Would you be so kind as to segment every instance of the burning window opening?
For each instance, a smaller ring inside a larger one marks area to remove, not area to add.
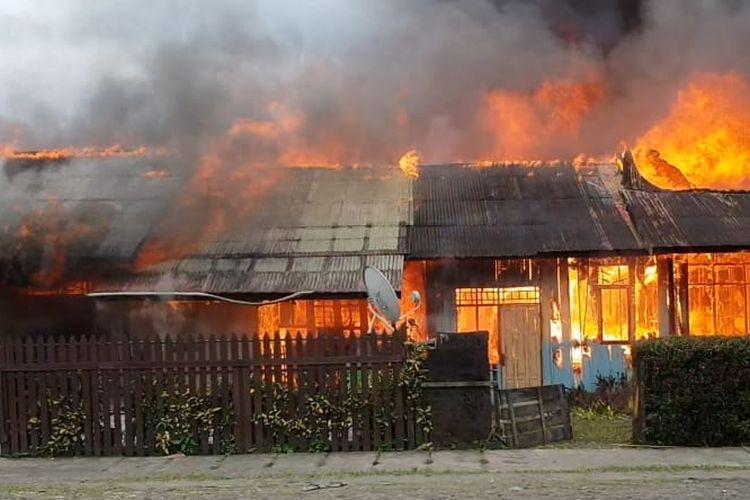
[[[366,333],[368,322],[367,303],[366,299],[305,299],[288,301],[270,305],[263,305],[258,308],[258,316],[259,332],[272,336],[278,334],[283,338],[288,335],[297,335],[305,338],[309,336],[313,337],[332,332],[348,337],[353,336],[360,336]],[[383,324],[376,322],[375,333],[384,333],[390,330]]]
[[[521,286],[517,287],[495,288],[456,288],[455,293],[456,317],[457,332],[468,332],[485,331],[489,333],[488,344],[488,355],[490,364],[497,365],[501,363],[501,343],[500,318],[503,313],[503,306],[530,304],[538,304],[540,295],[539,288],[535,286]]]
[[[584,358],[591,355],[590,343],[609,343],[627,345],[634,340],[658,336],[658,301],[655,258],[639,258],[604,258],[568,259],[568,275],[571,324],[571,362],[575,373],[580,374]]]
[[[681,260],[687,264],[688,274],[688,308],[690,335],[746,335],[750,334],[750,263],[750,254],[744,253],[732,254],[686,254]]]

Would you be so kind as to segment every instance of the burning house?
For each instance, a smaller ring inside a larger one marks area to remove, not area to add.
[[[527,163],[429,165],[418,167],[283,168],[236,223],[207,234],[188,217],[182,222],[196,241],[183,238],[181,251],[159,259],[153,244],[171,235],[165,224],[187,181],[170,173],[168,156],[66,158],[62,160],[8,159],[3,166],[4,219],[1,303],[3,335],[78,334],[136,337],[159,335],[289,334],[316,335],[324,331],[356,336],[366,331],[368,316],[361,271],[366,264],[380,268],[405,298],[412,289],[420,292],[424,301],[416,314],[413,335],[423,339],[444,332],[486,331],[489,335],[489,361],[500,368],[504,386],[518,387],[560,382],[591,387],[597,377],[626,373],[631,343],[643,338],[670,335],[749,334],[750,253],[750,240],[741,228],[750,215],[750,195],[745,192],[659,189],[643,177],[628,154],[619,163]]]
[[[656,335],[750,334],[749,193],[750,175],[750,69],[745,52],[750,7],[740,2],[577,1],[391,2],[334,2],[336,8],[274,2],[222,2],[202,12],[144,3],[141,9],[121,4],[94,9],[82,4],[54,12],[47,8],[22,8],[11,16],[40,50],[26,50],[24,36],[0,41],[0,50],[8,62],[0,94],[0,336],[88,333],[116,337],[179,335],[363,333],[369,317],[360,270],[367,264],[381,269],[404,298],[418,290],[423,298],[411,335],[424,339],[444,332],[488,331],[490,363],[499,367],[505,387],[561,382],[592,387],[597,376],[628,372],[631,343]],[[67,144],[124,144],[136,146],[20,152]],[[587,160],[609,154],[621,140],[634,151],[614,161]],[[100,29],[112,22],[140,30]]]

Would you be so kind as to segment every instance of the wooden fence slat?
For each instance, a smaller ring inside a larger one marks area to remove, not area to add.
[[[244,365],[239,367],[240,373],[240,382],[241,384],[239,401],[237,402],[241,409],[242,420],[239,420],[239,425],[244,428],[244,442],[237,444],[237,448],[240,453],[245,453],[253,447],[253,430],[251,424],[252,413],[251,402],[252,395],[250,391],[250,371],[248,365]],[[241,354],[242,360],[248,362],[251,356],[250,343],[250,339],[245,336],[240,338],[241,346]]]
[[[398,376],[393,377],[396,385],[395,394],[395,413],[396,417],[395,428],[395,437],[396,449],[401,450],[406,448],[405,441],[405,419],[404,396],[403,388],[399,382]]]
[[[303,339],[300,332],[291,332],[286,336],[287,348],[287,355],[294,362],[288,366],[288,384],[293,389],[295,397],[294,406],[294,414],[296,419],[303,419],[305,414],[305,408],[307,403],[306,388],[304,385],[304,378],[298,363],[300,359],[304,357],[303,346]],[[297,450],[304,451],[308,450],[311,444],[310,440],[301,435],[295,435],[293,441],[293,445]]]
[[[92,372],[88,371],[81,371],[80,376],[82,409],[84,418],[83,425],[83,441],[82,454],[90,457],[93,453],[93,445],[92,441],[94,417],[93,415],[91,395],[91,384]],[[90,362],[90,354],[89,347],[91,344],[91,339],[84,336],[79,344],[79,360],[83,362]]]
[[[102,419],[103,428],[102,437],[102,455],[107,456],[112,455],[113,445],[113,395],[112,397],[113,383],[112,379],[115,373],[111,370],[102,370],[101,375],[102,392],[101,395]],[[101,360],[105,360],[111,357],[111,351],[113,344],[110,340],[98,345],[97,353]]]
[[[263,412],[262,390],[263,384],[261,366],[257,364],[252,366],[252,380],[253,396],[252,413],[254,417]],[[264,430],[261,422],[254,422],[253,427],[253,444],[256,449],[260,450],[264,450]],[[256,335],[249,343],[252,349],[252,354],[253,358],[262,359],[261,345]]]
[[[245,442],[245,416],[243,412],[243,407],[241,403],[242,399],[242,391],[241,370],[235,366],[231,371],[232,389],[232,397],[235,420],[235,424],[233,430],[234,438],[236,445],[242,447]],[[230,346],[230,355],[233,360],[238,360],[240,351],[239,340],[235,333],[229,338]]]
[[[112,393],[114,421],[113,445],[114,453],[121,456],[125,451],[123,445],[124,436],[123,413],[123,398],[124,394],[123,381],[123,370],[116,370],[113,374],[112,380],[113,384]],[[114,343],[115,350],[114,355],[116,360],[125,361],[123,349],[123,342],[119,340]]]
[[[370,451],[373,445],[371,421],[372,417],[372,408],[370,404],[372,378],[373,372],[373,368],[371,364],[359,364],[362,375],[362,391],[361,396],[364,403],[362,410],[362,447],[363,451]],[[357,339],[358,343],[358,355],[361,355],[363,351],[366,351],[369,340],[367,335],[365,333]]]
[[[19,439],[19,452],[23,454],[28,453],[28,434],[26,430],[28,423],[28,415],[27,406],[28,402],[27,387],[27,378],[29,374],[23,372],[19,372],[16,378],[16,392],[18,416],[17,419]],[[14,344],[15,358],[21,362],[24,358],[24,345],[19,338]]]
[[[215,362],[218,360],[219,344],[219,339],[216,337],[212,337],[207,340],[207,356],[210,366],[210,399],[212,408],[221,407],[220,395],[221,395],[219,385],[220,383],[219,372]],[[214,415],[213,422],[213,431],[211,435],[211,452],[218,455],[221,451],[221,432],[220,427],[223,411],[226,411],[222,406],[222,411]]]
[[[265,413],[271,407],[273,395],[270,392],[274,390],[272,381],[273,375],[270,368],[264,366],[261,373],[262,379],[261,401],[260,412]],[[271,357],[271,344],[270,339],[266,333],[261,338],[261,355],[264,360]],[[263,427],[265,446],[268,450],[278,444],[271,429],[267,429],[265,425]]]
[[[158,374],[156,369],[154,369],[155,353],[155,340],[152,336],[144,340],[142,353],[143,359],[149,362],[153,365],[149,370],[142,372],[143,401],[142,404],[142,426],[143,446],[143,454],[148,455],[152,454],[155,446],[155,430],[149,420],[153,420],[152,412],[155,407],[155,385],[158,378]]]
[[[66,373],[65,384],[66,394],[70,401],[73,411],[83,410],[82,395],[82,384],[77,370],[71,370]],[[66,361],[73,367],[77,366],[80,362],[79,351],[79,344],[75,337],[69,337],[66,347]],[[74,441],[73,450],[74,455],[79,456],[83,453],[82,441],[78,439]],[[84,422],[85,420],[85,412],[84,414]]]
[[[156,415],[161,416],[165,411],[165,398],[169,395],[168,390],[171,386],[169,381],[172,376],[171,370],[167,369],[164,363],[169,359],[170,354],[168,341],[168,336],[164,339],[158,339],[154,345],[154,352],[155,360],[158,365],[156,383],[154,388],[155,394]],[[154,446],[153,453],[158,455],[164,452],[159,445],[159,430],[154,427]]]
[[[198,392],[202,397],[207,398],[210,402],[210,394],[207,385],[208,375],[206,371],[206,365],[207,359],[206,350],[207,340],[201,333],[197,339],[196,343],[197,353],[197,361],[196,366],[198,370]],[[201,454],[205,455],[209,454],[209,430],[203,429],[199,435],[199,442]],[[212,424],[216,426],[217,420],[216,415],[212,419]]]
[[[41,434],[40,445],[44,445],[49,441],[50,435],[50,420],[48,400],[48,396],[50,377],[50,373],[42,373],[40,377],[39,403],[40,407],[40,432]],[[52,345],[50,344],[51,338],[45,337],[38,345],[37,349],[38,359],[45,364],[52,356]]]
[[[33,418],[37,422],[39,418],[38,395],[39,373],[30,373],[27,375],[28,391],[27,424],[27,431],[29,435],[29,448],[32,453],[39,448],[39,427],[29,425],[29,421]],[[26,358],[28,362],[35,362],[36,348],[30,337],[25,340]]]
[[[221,396],[221,402],[220,407],[224,409],[228,409],[232,407],[231,392],[231,369],[225,366],[222,371]],[[226,360],[230,359],[229,338],[222,338],[220,344],[221,348],[220,355],[220,359]],[[236,424],[236,417],[234,422],[230,422],[228,426],[221,433],[221,440],[225,442],[228,442],[233,434]]]
[[[10,455],[17,455],[20,451],[20,440],[18,405],[18,379],[22,374],[19,372],[10,372],[8,378],[8,399],[7,406],[9,413],[10,450]],[[9,359],[12,363],[16,361],[17,351],[16,347],[18,343],[9,344]]]
[[[99,456],[102,454],[101,432],[101,424],[104,420],[101,409],[100,392],[102,375],[100,371],[94,371],[89,374],[91,385],[90,389],[91,407],[91,424],[92,430],[91,439],[88,440],[91,444],[93,456]],[[99,359],[98,354],[98,348],[100,344],[96,339],[92,338],[88,346],[89,352],[89,359],[96,362]]]
[[[3,456],[9,456],[8,430],[7,426],[9,418],[7,412],[7,402],[6,383],[8,378],[7,374],[0,373],[0,454]],[[7,351],[5,344],[0,344],[0,365],[7,363],[6,355]]]
[[[133,447],[135,454],[139,456],[144,456],[146,451],[145,440],[144,405],[145,392],[142,381],[147,372],[138,370],[134,370],[132,374],[133,392],[132,403],[133,401],[133,415],[135,427]],[[146,345],[143,339],[138,339],[133,345],[134,350],[133,355],[135,360],[140,361],[144,360]]]

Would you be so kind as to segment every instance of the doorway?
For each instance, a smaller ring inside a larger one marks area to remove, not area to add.
[[[514,388],[536,386],[542,383],[539,293],[538,287],[526,286],[505,288],[460,288],[455,290],[457,332],[487,331],[489,335],[488,342],[488,357],[491,365],[500,365],[502,371],[503,387]]]

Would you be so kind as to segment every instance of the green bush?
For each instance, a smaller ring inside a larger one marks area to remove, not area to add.
[[[638,343],[635,350],[636,374],[643,391],[643,439],[649,443],[663,445],[713,446],[734,446],[750,444],[750,338],[740,337],[670,337]]]

